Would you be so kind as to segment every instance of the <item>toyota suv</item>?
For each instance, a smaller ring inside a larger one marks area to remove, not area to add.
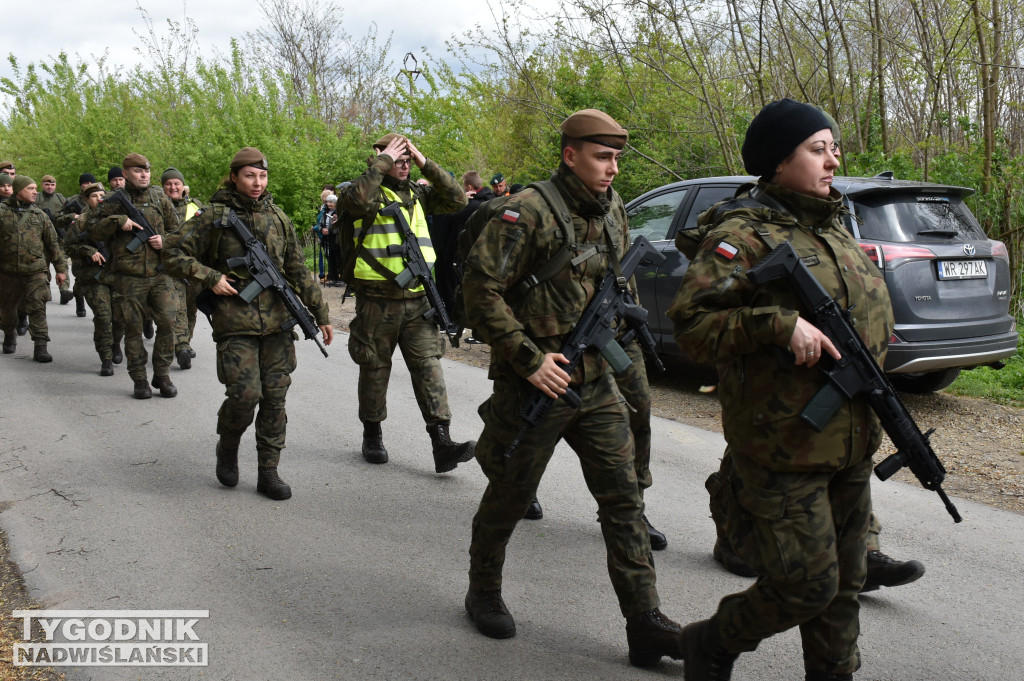
[[[870,178],[836,177],[833,183],[851,213],[844,224],[885,275],[896,321],[884,368],[895,388],[908,392],[931,392],[950,385],[962,369],[983,365],[1002,367],[1002,360],[1017,353],[1016,320],[1008,313],[1010,298],[1009,257],[1004,243],[989,239],[963,200],[974,191],[963,187],[897,180],[888,172]],[[632,235],[644,234],[667,258],[658,267],[646,263],[636,272],[640,299],[650,312],[649,323],[660,353],[667,356],[681,355],[673,339],[671,321],[665,316],[690,261],[673,245],[679,231],[697,228],[697,215],[716,203],[733,196],[739,186],[756,178],[735,176],[680,181],[648,192],[628,203],[627,207]]]

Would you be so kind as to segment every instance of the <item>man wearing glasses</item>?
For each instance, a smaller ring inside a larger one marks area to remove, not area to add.
[[[445,473],[473,457],[475,442],[454,443],[448,434],[451,417],[440,360],[445,346],[434,320],[425,318],[431,309],[422,286],[415,280],[405,289],[394,281],[406,266],[401,256],[388,255],[388,247],[402,245],[402,235],[395,218],[381,214],[382,209],[396,201],[416,237],[425,260],[432,265],[435,257],[428,230],[427,215],[452,213],[466,206],[468,200],[461,186],[452,176],[422,154],[410,140],[393,132],[376,141],[368,169],[356,180],[340,191],[338,207],[344,221],[341,227],[343,256],[342,277],[355,291],[356,315],[350,326],[349,353],[360,368],[358,382],[359,417],[363,425],[362,455],[369,463],[382,464],[389,460],[383,441],[381,423],[387,417],[386,396],[395,347],[400,347],[412,379],[415,396],[430,435],[436,473]],[[410,165],[415,164],[430,184],[426,185],[410,181]]]

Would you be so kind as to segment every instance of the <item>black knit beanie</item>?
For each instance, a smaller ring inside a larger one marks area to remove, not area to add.
[[[747,173],[769,180],[774,176],[777,166],[791,154],[796,147],[814,133],[832,127],[821,111],[810,105],[786,98],[769,103],[754,118],[747,129],[741,152]]]
[[[82,173],[79,178],[79,185],[86,184],[94,183],[97,181],[94,175],[90,173]]]

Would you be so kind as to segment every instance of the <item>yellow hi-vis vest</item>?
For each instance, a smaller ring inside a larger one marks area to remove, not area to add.
[[[389,256],[387,250],[389,245],[400,246],[403,242],[399,225],[393,219],[378,212],[373,224],[368,227],[362,245],[368,255],[385,268],[397,275],[405,269],[405,264],[401,256]],[[433,267],[436,257],[429,235],[425,212],[420,202],[415,200],[411,212],[405,208],[401,209],[418,243],[428,267]],[[360,254],[355,263],[353,273],[355,278],[364,280],[381,281],[389,279],[376,271]],[[397,194],[385,187],[380,187],[385,199],[384,206],[396,201],[401,201]],[[361,220],[354,223],[354,244],[358,244],[364,229]],[[410,292],[423,290],[422,284],[409,288]]]
[[[193,200],[189,200],[186,206],[185,220],[187,220],[194,216],[198,209],[197,205]]]

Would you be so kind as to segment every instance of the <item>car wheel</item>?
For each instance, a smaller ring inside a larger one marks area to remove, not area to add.
[[[889,380],[895,389],[902,392],[921,394],[938,391],[950,385],[958,376],[961,370],[956,367],[939,371],[922,373],[898,374],[889,374]]]

